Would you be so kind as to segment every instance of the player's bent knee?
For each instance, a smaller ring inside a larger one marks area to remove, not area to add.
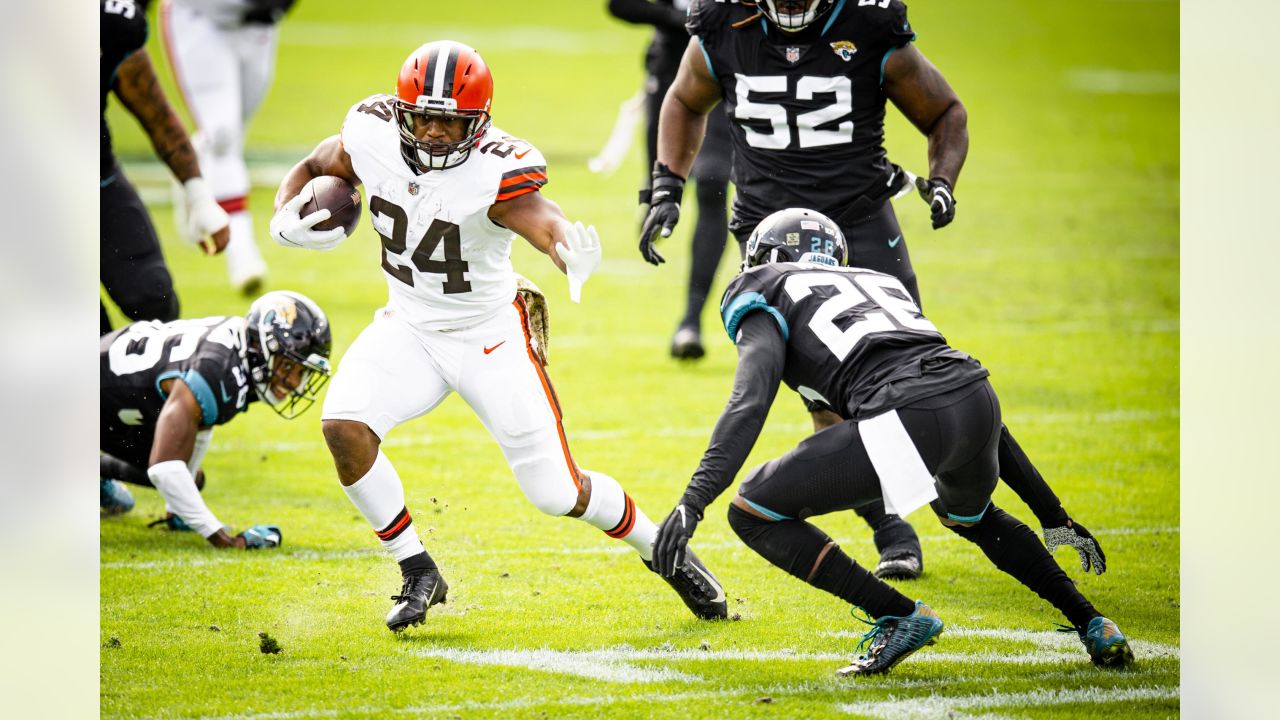
[[[349,420],[325,419],[322,423],[322,431],[338,472],[341,483],[345,486],[351,486],[367,473],[377,458],[380,442],[378,437],[365,423]]]
[[[566,515],[573,510],[578,501],[578,488],[569,474],[562,458],[542,457],[534,457],[513,462],[511,468],[516,477],[517,482],[526,496],[536,508],[547,515],[556,516]]]

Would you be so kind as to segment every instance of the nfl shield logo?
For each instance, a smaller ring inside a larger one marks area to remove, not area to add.
[[[790,63],[794,64],[800,59],[801,51],[799,47],[787,47],[785,50],[785,59]]]
[[[415,182],[409,182],[408,187],[408,191],[410,195],[416,196],[419,191],[419,185]]]

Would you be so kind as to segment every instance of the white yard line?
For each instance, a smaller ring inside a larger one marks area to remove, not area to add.
[[[1178,95],[1180,85],[1180,77],[1179,73],[1131,71],[1114,68],[1073,68],[1066,71],[1065,76],[1068,85],[1076,89],[1096,94],[1171,95]]]
[[[1042,690],[1014,693],[997,693],[956,697],[936,696],[897,700],[884,700],[838,705],[839,709],[847,713],[875,718],[898,720],[923,720],[935,718],[955,718],[959,711],[972,711],[982,716],[984,710],[997,708],[1073,704],[1100,704],[1124,702],[1176,699],[1181,695],[1178,688],[1156,687],[1117,688],[1090,687],[1070,690]]]

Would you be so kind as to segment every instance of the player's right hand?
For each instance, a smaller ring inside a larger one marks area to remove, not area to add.
[[[564,233],[564,240],[556,245],[558,255],[565,264],[569,283],[570,297],[575,304],[580,302],[582,286],[598,266],[602,257],[601,245],[594,226],[584,226],[580,221],[567,227]]]
[[[300,247],[318,250],[332,250],[347,238],[342,226],[327,230],[314,230],[313,226],[330,218],[330,210],[321,209],[303,218],[298,215],[307,199],[300,193],[281,206],[270,221],[270,233],[279,245],[290,247]]]
[[[1106,571],[1106,558],[1099,542],[1083,525],[1067,519],[1063,527],[1044,527],[1044,538],[1046,547],[1050,553],[1062,546],[1070,546],[1078,553],[1082,569],[1087,572],[1092,568],[1096,575]]]
[[[639,245],[640,252],[646,261],[655,266],[665,262],[665,258],[653,246],[659,236],[665,238],[670,236],[679,219],[682,196],[685,179],[675,174],[664,164],[656,163],[653,172],[649,211],[642,227]]]
[[[279,547],[282,542],[282,535],[280,527],[272,525],[256,525],[236,535],[244,540],[245,550],[250,550]]]
[[[230,241],[229,216],[217,202],[204,179],[198,176],[189,179],[183,183],[180,200],[182,204],[175,214],[181,218],[181,228],[189,242],[199,245],[208,256],[222,252]]]

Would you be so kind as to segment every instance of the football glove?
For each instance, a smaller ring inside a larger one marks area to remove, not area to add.
[[[315,230],[313,226],[330,218],[330,210],[324,208],[310,214],[304,218],[300,217],[299,212],[307,200],[303,195],[299,194],[281,206],[272,218],[269,226],[271,234],[278,244],[288,247],[300,247],[325,251],[333,249],[346,239],[346,234],[342,226],[326,230]]]
[[[695,531],[701,515],[682,503],[675,508],[662,523],[655,538],[651,564],[653,570],[663,577],[672,577],[676,570],[684,564],[687,545]]]
[[[1083,525],[1068,519],[1065,526],[1044,528],[1044,538],[1047,549],[1051,553],[1061,546],[1071,546],[1079,555],[1082,569],[1087,572],[1092,568],[1095,574],[1101,575],[1106,569],[1106,558],[1100,544]]]
[[[186,239],[193,245],[197,244],[209,255],[220,253],[229,242],[229,218],[227,214],[214,198],[204,179],[200,177],[192,177],[182,184],[181,200],[182,204],[176,214],[180,222],[180,227]]]
[[[665,238],[670,236],[679,219],[682,196],[685,179],[675,174],[663,163],[656,163],[652,176],[652,187],[649,198],[650,206],[641,230],[639,248],[642,256],[646,261],[655,266],[666,261],[653,245],[659,236]]]
[[[245,550],[251,550],[278,547],[282,542],[282,534],[279,526],[269,525],[256,525],[238,534],[245,542]]]
[[[564,239],[556,245],[559,257],[565,263],[571,300],[575,303],[580,303],[581,287],[598,266],[603,255],[599,239],[594,226],[584,227],[581,221],[567,227],[564,234]]]
[[[921,196],[930,205],[933,230],[939,229],[951,223],[954,218],[956,201],[951,186],[945,179],[937,178],[926,180],[922,178],[916,178],[916,186]]]

